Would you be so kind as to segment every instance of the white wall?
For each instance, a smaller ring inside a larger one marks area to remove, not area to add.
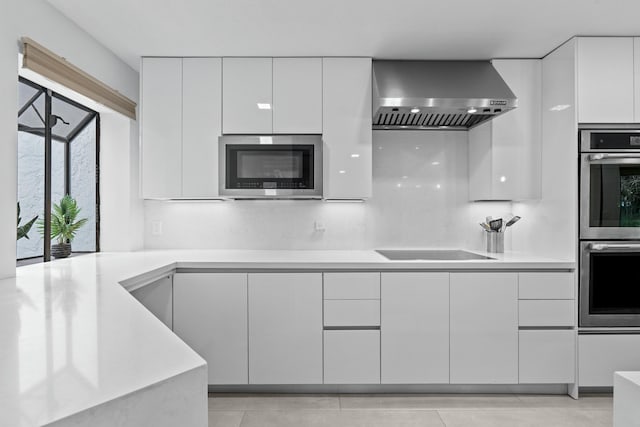
[[[543,88],[542,177],[541,200],[528,202],[514,203],[514,209],[518,210],[527,221],[522,221],[514,229],[513,242],[515,250],[528,250],[538,253],[575,261],[577,248],[578,210],[578,147],[576,97],[575,41],[573,38],[543,59]],[[557,106],[568,106],[559,110]]]
[[[67,59],[72,63],[134,100],[138,100],[138,74],[107,49],[44,1],[38,0],[12,0],[3,3],[0,18],[0,104],[0,172],[0,200],[2,208],[0,212],[0,278],[15,275],[15,214],[14,209],[16,204],[17,90],[19,40],[21,36],[28,36]]]
[[[216,203],[210,202],[173,202],[145,201],[145,248],[327,249],[366,249],[384,247],[466,247],[479,249],[483,247],[483,233],[477,223],[487,215],[500,215],[510,210],[510,203],[469,203],[467,172],[467,132],[374,131],[373,184],[373,198],[364,203],[330,203],[318,201],[233,201]],[[152,226],[155,221],[162,222],[163,235],[153,235]],[[322,223],[326,231],[314,231],[314,222]]]

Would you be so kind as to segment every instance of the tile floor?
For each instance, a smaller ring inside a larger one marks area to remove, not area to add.
[[[209,397],[209,427],[353,427],[538,427],[612,427],[612,395],[585,395],[576,401],[567,396],[549,395],[480,395],[466,394],[448,395],[444,394],[370,395],[346,394],[335,395],[313,394],[221,394],[211,393]]]

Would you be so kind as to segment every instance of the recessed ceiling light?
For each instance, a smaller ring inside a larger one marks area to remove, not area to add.
[[[344,170],[340,170],[339,172],[340,174],[344,174],[347,172]]]
[[[477,109],[475,108],[469,108],[467,111],[468,114],[473,114],[477,112]]]
[[[500,178],[500,182],[504,182],[502,183],[506,182],[507,179],[506,176],[501,176]]]
[[[273,140],[271,136],[260,136],[259,138],[260,144],[273,144]]]
[[[360,154],[356,153],[351,154],[351,157],[354,158],[359,158],[360,156]]]
[[[259,109],[263,109],[270,110],[271,108],[271,104],[267,103],[257,103],[257,105]]]
[[[431,164],[435,166],[440,164],[440,162],[436,161],[432,162]]]
[[[556,105],[550,108],[550,111],[562,111],[567,109],[571,107],[571,105],[565,104],[559,104],[561,105]]]
[[[412,108],[410,111],[415,114],[415,113],[419,113],[420,111],[420,109],[418,108]]]
[[[441,189],[441,185],[439,184],[437,184],[436,187],[437,189]]]

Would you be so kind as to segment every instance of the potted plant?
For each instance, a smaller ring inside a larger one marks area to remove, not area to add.
[[[61,199],[59,204],[53,204],[51,218],[51,237],[52,241],[57,239],[57,243],[51,245],[51,255],[55,258],[67,258],[71,253],[71,243],[74,238],[76,233],[88,220],[85,218],[76,220],[81,210],[77,205],[76,200],[67,194]],[[44,236],[44,221],[40,219],[37,223],[39,232]]]
[[[29,233],[33,225],[37,221],[38,216],[33,218],[24,225],[20,226],[20,223],[22,219],[20,216],[21,210],[19,201],[17,204],[17,240],[24,238],[29,239],[28,233]]]

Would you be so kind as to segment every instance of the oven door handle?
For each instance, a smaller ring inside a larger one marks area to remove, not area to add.
[[[597,153],[593,154],[590,154],[588,157],[590,161],[595,161],[609,159],[640,159],[640,153],[636,154],[618,153]]]
[[[619,250],[622,249],[636,250],[640,250],[640,244],[609,244],[591,243],[588,248],[593,251]]]

